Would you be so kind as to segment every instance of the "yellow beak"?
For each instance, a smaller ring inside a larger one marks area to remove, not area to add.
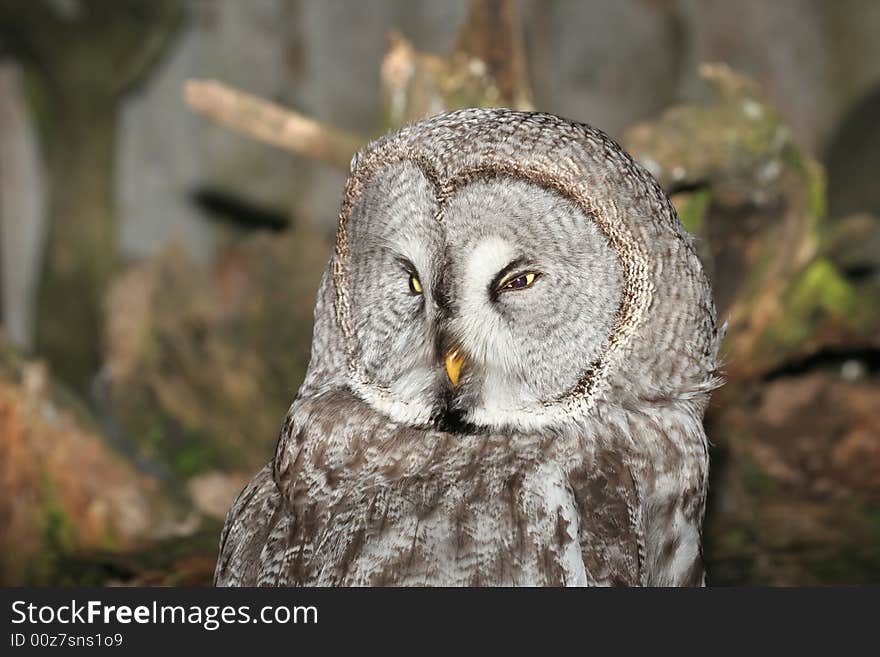
[[[445,357],[445,366],[448,377],[453,387],[457,387],[459,383],[461,370],[465,362],[465,359],[457,347],[456,347],[449,350]]]

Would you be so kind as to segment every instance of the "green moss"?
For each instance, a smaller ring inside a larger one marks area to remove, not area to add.
[[[730,145],[736,149],[741,149],[755,158],[764,160],[775,157],[779,143],[778,136],[782,121],[780,116],[772,107],[753,97],[745,97],[736,100],[729,118],[733,138]],[[748,104],[759,109],[760,114],[753,116],[748,115],[743,108]]]
[[[859,299],[855,290],[827,259],[818,259],[808,266],[791,287],[785,298],[786,311],[775,330],[771,334],[772,341],[781,343],[788,346],[798,346],[813,335],[818,322],[828,317],[832,317],[847,322],[852,319],[859,306]]]
[[[117,408],[121,409],[121,414],[125,419],[125,432],[137,446],[143,456],[153,459],[163,456],[166,437],[163,418],[155,410],[144,405],[136,406],[133,399],[125,399],[117,401]]]
[[[811,214],[818,228],[826,216],[827,212],[827,206],[826,183],[824,171],[818,163],[812,160],[808,160],[807,165],[807,186],[809,197]]]
[[[789,306],[791,310],[802,315],[810,312],[815,308],[820,308],[829,314],[843,316],[852,313],[858,304],[858,296],[853,288],[827,259],[817,259],[804,272],[793,288],[791,293]]]
[[[150,454],[156,454],[160,452],[160,448],[164,437],[164,432],[160,426],[153,426],[144,433],[144,441],[145,447]]]
[[[678,216],[682,224],[688,232],[695,234],[699,234],[703,226],[704,220],[712,200],[711,190],[707,189],[703,189],[693,193],[687,199],[685,203],[678,212]]]
[[[52,500],[45,510],[43,521],[42,533],[45,547],[47,551],[58,554],[63,554],[71,551],[75,545],[75,534],[73,526],[66,512],[56,500]]]
[[[31,557],[25,568],[25,580],[31,584],[40,585],[54,581],[59,569],[59,563],[68,555],[73,553],[76,546],[76,535],[75,528],[60,501],[52,481],[44,474],[42,485],[44,500],[40,521],[40,530],[41,546],[39,551]]]
[[[793,144],[789,144],[783,151],[782,156],[783,161],[788,168],[794,172],[804,181],[807,192],[808,210],[814,228],[820,230],[827,211],[826,180],[822,166],[813,159],[808,157]]]
[[[205,469],[208,469],[218,461],[218,456],[209,444],[195,444],[180,449],[176,454],[173,462],[176,471],[183,477],[191,476]]]

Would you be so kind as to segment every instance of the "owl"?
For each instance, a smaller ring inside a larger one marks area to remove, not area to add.
[[[469,586],[702,585],[701,530],[707,488],[708,454],[702,420],[711,390],[720,384],[716,359],[719,337],[710,287],[689,237],[657,182],[599,130],[547,114],[494,109],[467,109],[438,115],[376,140],[354,156],[341,204],[335,246],[318,291],[310,365],[284,422],[274,457],[235,500],[222,531],[216,585]]]

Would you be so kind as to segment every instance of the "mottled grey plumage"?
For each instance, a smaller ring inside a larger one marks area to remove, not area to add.
[[[549,115],[494,109],[470,109],[439,115],[373,142],[354,158],[343,200],[335,250],[318,292],[311,363],[305,380],[285,420],[274,459],[239,496],[226,519],[215,580],[219,585],[674,585],[703,583],[700,538],[709,462],[701,418],[716,378],[718,335],[710,289],[690,241],[657,183],[602,132]],[[537,271],[534,284],[523,290],[496,292],[499,271]],[[443,367],[443,354],[456,345],[468,358],[459,386],[451,386]],[[421,280],[421,295],[408,287],[411,273]]]

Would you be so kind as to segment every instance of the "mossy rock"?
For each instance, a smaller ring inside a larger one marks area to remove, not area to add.
[[[111,552],[146,545],[174,525],[178,510],[164,495],[160,481],[137,470],[125,457],[109,444],[86,409],[70,392],[53,383],[46,365],[21,359],[5,341],[0,340],[0,482],[5,493],[0,501],[0,584],[54,584],[66,558],[84,551],[101,550]]]
[[[109,407],[126,438],[141,454],[180,480],[211,469],[255,471],[271,457],[281,423],[303,377],[310,353],[312,310],[320,277],[330,250],[329,241],[319,232],[303,227],[284,234],[257,234],[226,248],[209,272],[199,268],[184,251],[170,246],[154,261],[133,267],[116,281],[107,310],[107,380]]]

